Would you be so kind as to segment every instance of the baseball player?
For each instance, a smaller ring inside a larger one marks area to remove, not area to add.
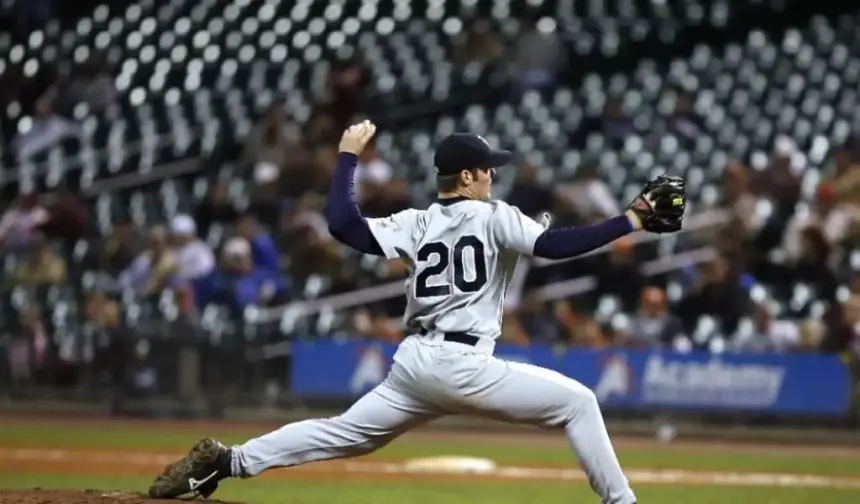
[[[503,361],[493,356],[496,338],[500,337],[503,299],[519,257],[565,258],[585,253],[639,229],[660,233],[680,230],[685,206],[684,180],[662,176],[649,183],[624,214],[592,226],[550,230],[504,202],[489,199],[494,170],[509,163],[512,153],[493,149],[480,135],[456,133],[441,141],[435,153],[439,198],[425,210],[409,209],[382,219],[363,218],[355,201],[353,180],[359,154],[374,134],[375,126],[366,120],[349,128],[340,140],[338,164],[332,178],[325,212],[332,236],[361,252],[405,260],[410,266],[405,319],[410,335],[400,344],[387,378],[338,417],[300,421],[230,448],[209,437],[198,442],[185,457],[167,466],[148,491],[154,498],[174,498],[190,494],[207,497],[215,491],[219,480],[229,477],[250,478],[268,469],[368,454],[384,446],[402,433],[445,415],[470,414],[498,420],[563,430],[592,485],[604,504],[634,504],[636,499],[614,453],[595,394],[577,381],[550,370],[526,364]]]

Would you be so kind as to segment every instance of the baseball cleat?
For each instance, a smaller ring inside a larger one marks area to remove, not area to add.
[[[219,442],[211,438],[206,438],[197,442],[191,449],[186,456],[166,466],[162,473],[155,480],[149,489],[149,496],[153,498],[168,499],[175,498],[189,494],[193,497],[199,496],[207,499],[217,489],[219,481],[229,476],[230,450]]]

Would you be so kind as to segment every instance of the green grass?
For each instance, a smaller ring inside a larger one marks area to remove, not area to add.
[[[813,474],[833,476],[860,476],[860,458],[851,460],[821,457],[786,457],[775,454],[761,453],[738,454],[714,452],[691,453],[687,451],[661,450],[621,449],[618,454],[623,466],[634,468],[778,472]],[[561,464],[565,463],[574,464],[573,454],[560,434],[558,447],[513,446],[495,446],[482,443],[457,443],[396,441],[378,454],[382,458],[405,458],[446,454],[456,454],[491,458],[501,464],[525,466],[544,463]]]
[[[266,429],[230,429],[224,434],[217,432],[201,432],[185,426],[170,428],[155,423],[153,428],[126,425],[119,422],[115,425],[104,425],[103,421],[97,426],[91,427],[77,423],[62,426],[56,423],[36,421],[25,424],[18,421],[5,423],[0,418],[0,446],[49,446],[111,448],[129,448],[146,447],[150,449],[162,449],[166,451],[186,449],[203,435],[212,435],[227,443],[239,443],[256,434],[263,434]]]
[[[223,432],[202,432],[186,427],[171,429],[160,427],[149,429],[121,425],[92,427],[76,424],[60,428],[55,424],[36,423],[25,425],[18,423],[4,424],[0,420],[0,446],[99,447],[107,449],[143,447],[168,451],[184,451],[202,435],[214,435],[227,444],[240,443],[266,430],[257,428],[227,429]],[[687,451],[673,450],[670,443],[666,449],[619,449],[619,456],[624,466],[634,468],[750,471],[799,473],[835,476],[860,476],[860,454],[857,458],[813,456],[785,456],[775,453],[751,453],[739,454],[703,451],[694,454]],[[371,457],[386,459],[399,459],[427,456],[455,454],[490,458],[502,464],[526,466],[540,464],[574,465],[574,459],[564,437],[559,433],[557,445],[502,445],[479,441],[474,442],[412,439],[408,438],[396,441]]]
[[[215,496],[219,499],[257,504],[279,503],[302,504],[379,504],[408,502],[412,504],[472,504],[486,502],[497,504],[521,504],[529,502],[564,502],[593,503],[597,500],[584,485],[556,483],[503,483],[481,482],[442,483],[420,482],[343,482],[335,485],[330,482],[305,482],[261,479],[249,481],[233,481],[225,483]],[[726,504],[730,502],[738,504],[808,504],[814,502],[833,504],[857,504],[857,490],[751,488],[729,487],[696,487],[677,485],[643,486],[636,489],[638,497],[645,504]],[[62,475],[2,474],[0,478],[0,488],[56,488],[79,489],[145,489],[149,479],[118,477],[74,477]]]

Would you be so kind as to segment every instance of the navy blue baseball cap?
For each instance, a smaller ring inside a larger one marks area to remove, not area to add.
[[[510,151],[493,149],[483,137],[470,133],[455,133],[446,137],[437,145],[434,158],[434,163],[439,175],[455,175],[464,170],[479,168],[496,168],[509,163],[513,157]]]

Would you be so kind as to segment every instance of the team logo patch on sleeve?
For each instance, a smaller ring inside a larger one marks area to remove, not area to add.
[[[392,216],[387,218],[379,219],[376,223],[378,227],[386,229],[390,229],[394,231],[398,231],[401,229],[399,225]]]

